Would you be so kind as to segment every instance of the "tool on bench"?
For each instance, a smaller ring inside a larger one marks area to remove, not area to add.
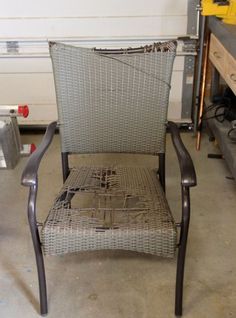
[[[202,0],[201,4],[202,10],[201,14],[204,16],[215,15],[220,18],[222,18],[224,23],[236,25],[236,0]]]

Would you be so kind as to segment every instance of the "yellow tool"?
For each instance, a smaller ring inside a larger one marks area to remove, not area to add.
[[[211,15],[215,15],[220,18],[222,18],[224,22],[228,24],[232,24],[236,25],[236,0],[202,0],[201,4],[202,8],[202,15],[206,16]]]

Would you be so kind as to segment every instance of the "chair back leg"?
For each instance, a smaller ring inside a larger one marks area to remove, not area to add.
[[[157,156],[159,156],[159,171],[158,169],[159,178],[160,182],[164,192],[165,192],[166,185],[165,182],[165,153],[161,153]]]
[[[69,169],[68,154],[67,152],[62,152],[61,154],[62,166],[63,180],[63,184],[67,178],[69,174]]]

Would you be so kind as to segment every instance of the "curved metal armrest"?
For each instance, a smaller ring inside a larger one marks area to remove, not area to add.
[[[167,127],[169,128],[171,135],[173,144],[175,148],[178,158],[180,167],[181,175],[181,182],[183,186],[191,187],[196,185],[197,184],[196,175],[193,163],[189,153],[188,152],[184,145],[180,136],[178,127],[177,126],[174,122],[168,122]]]
[[[29,159],[26,165],[22,174],[21,180],[21,184],[25,186],[33,186],[37,184],[37,174],[40,163],[43,156],[46,151],[51,143],[51,142],[53,138],[57,123],[58,122],[51,122],[48,127],[41,143],[38,147],[32,154]]]

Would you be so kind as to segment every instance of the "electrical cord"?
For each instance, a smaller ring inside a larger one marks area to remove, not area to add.
[[[201,130],[203,122],[208,120],[211,119],[218,119],[218,117],[222,117],[223,114],[222,113],[218,114],[218,109],[221,109],[225,107],[225,105],[221,103],[212,103],[204,110],[202,115],[200,119],[199,125],[198,126],[198,130]],[[207,113],[214,110],[215,107],[216,109],[214,115],[207,117],[205,117]]]

